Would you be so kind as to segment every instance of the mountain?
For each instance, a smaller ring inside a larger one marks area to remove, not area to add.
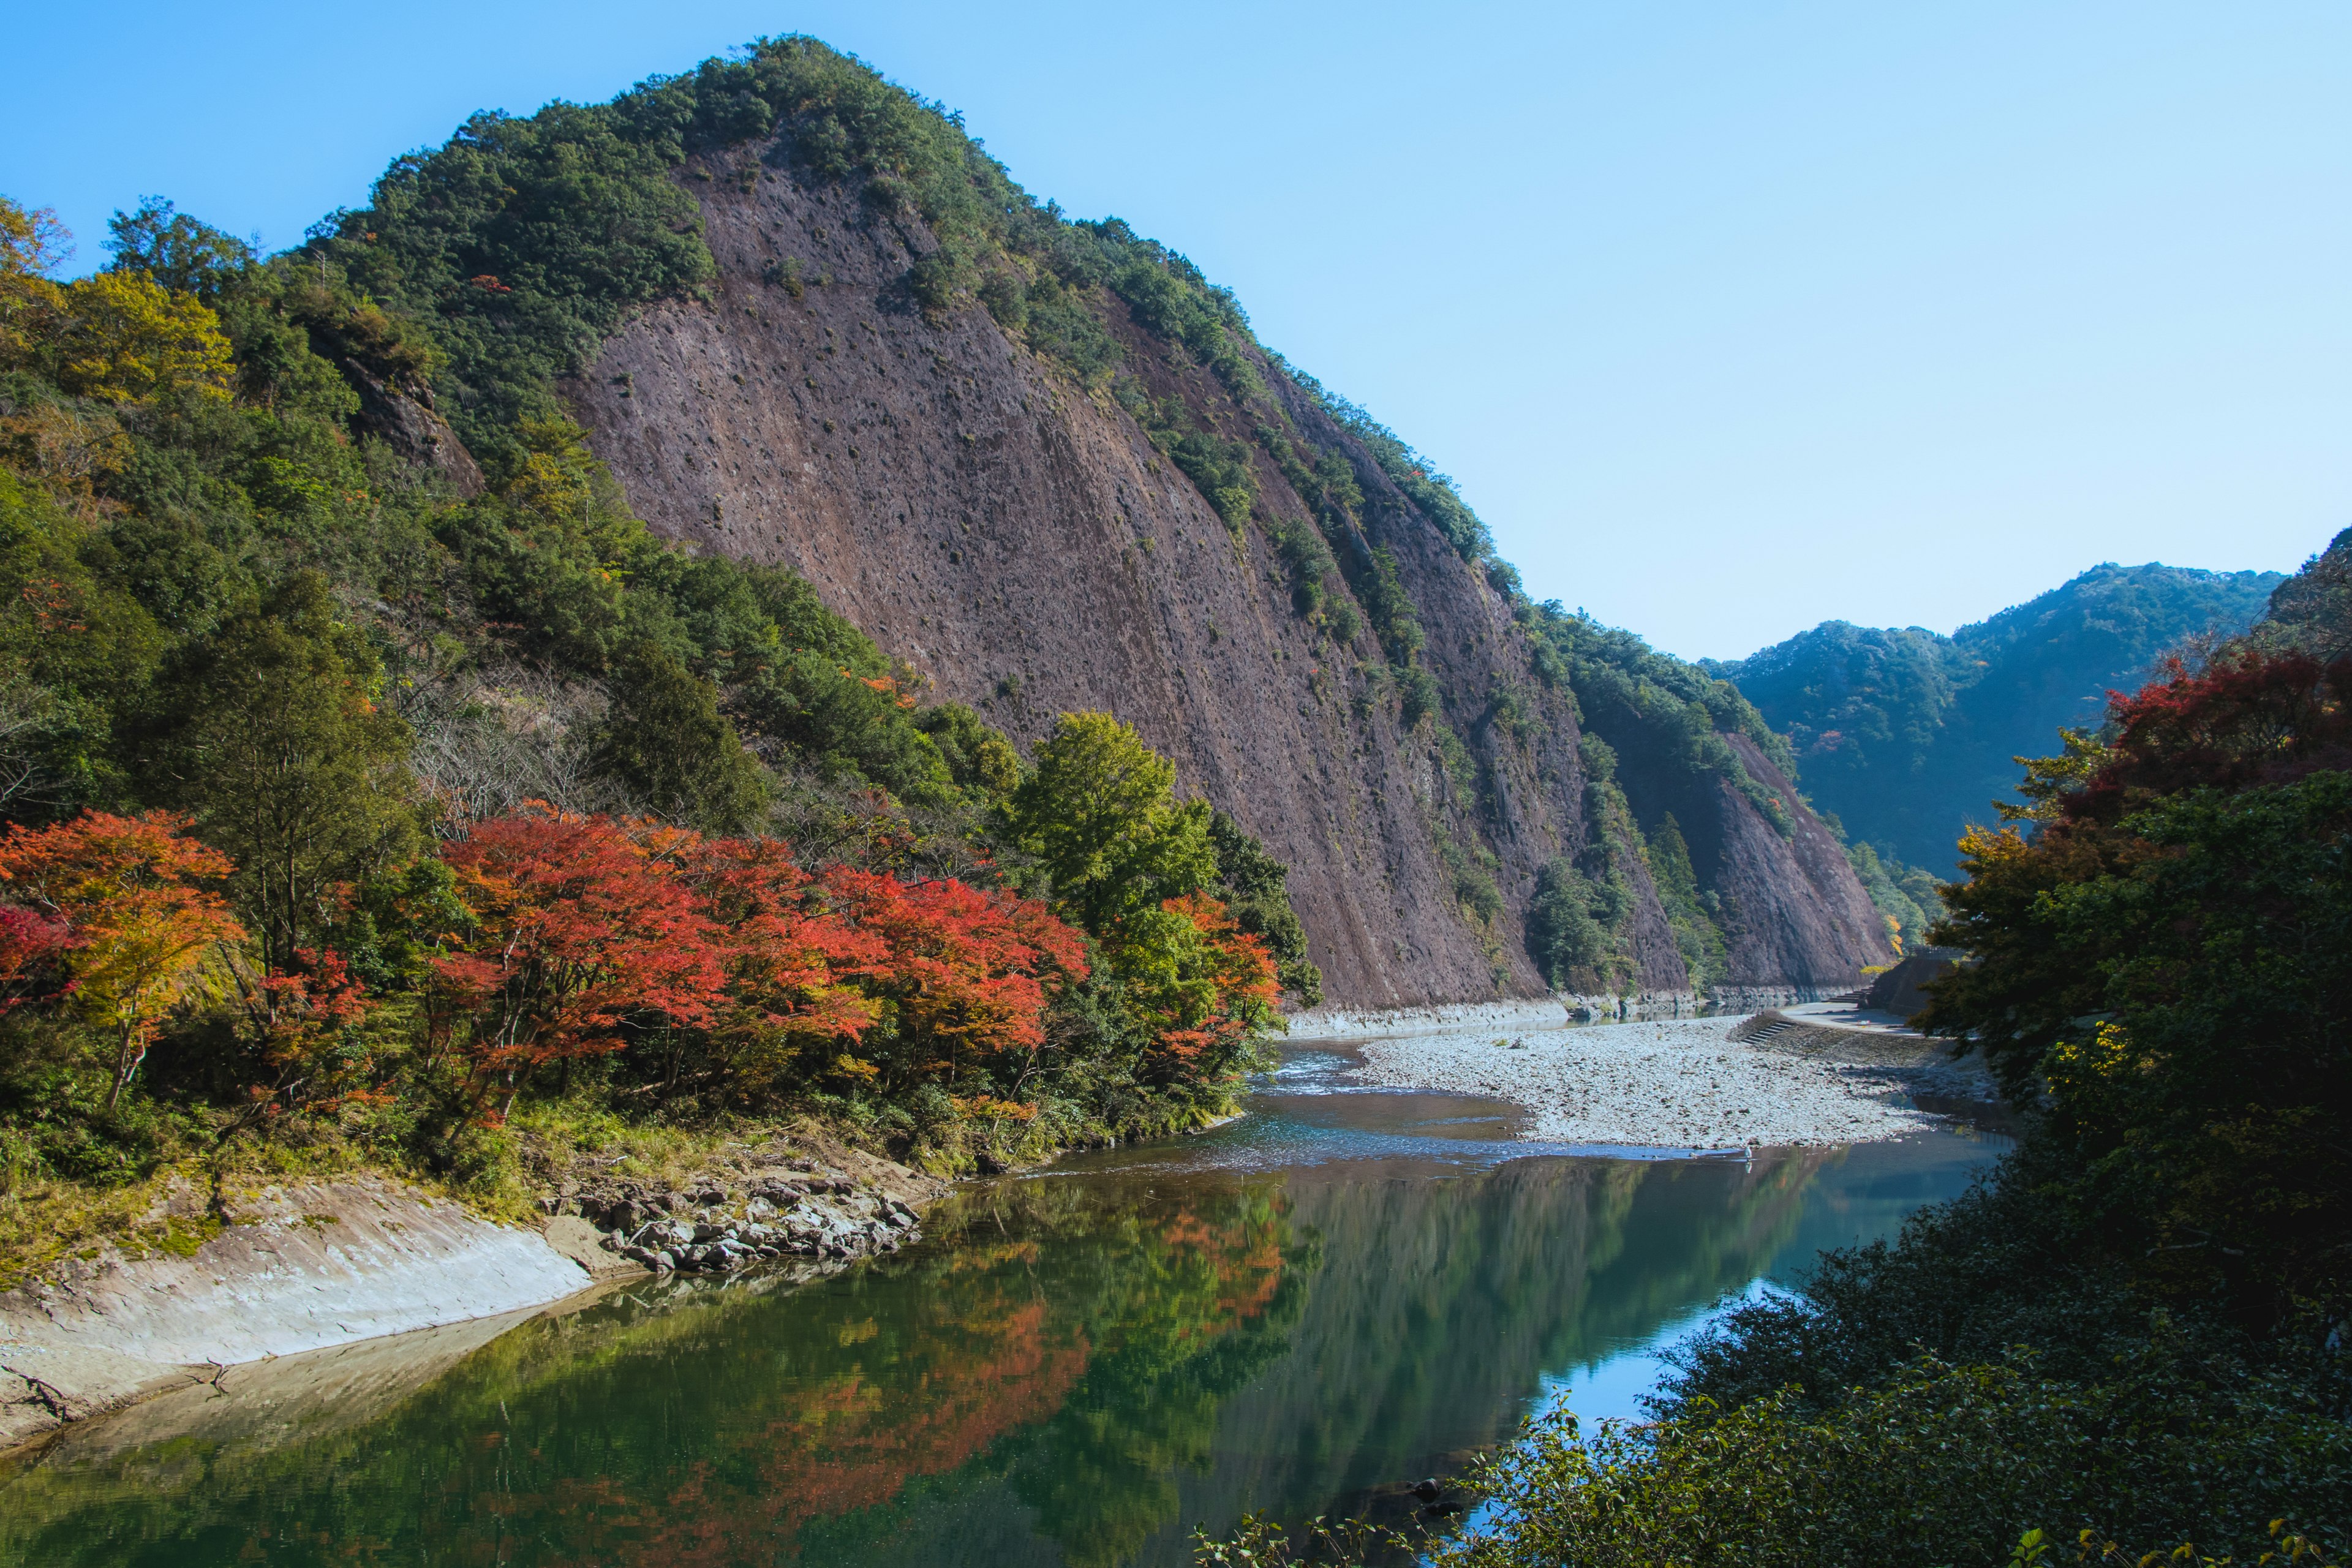
[[[927,109],[887,134],[870,129],[909,100],[803,43],[758,55],[740,87],[774,110],[776,130],[692,147],[669,178],[691,196],[711,267],[693,289],[672,289],[620,320],[559,388],[635,509],[660,534],[719,554],[788,567],[944,697],[969,703],[1024,745],[1064,710],[1113,710],[1175,760],[1185,786],[1230,812],[1289,867],[1289,889],[1334,1001],[1405,1005],[1572,986],[1677,992],[1695,981],[1634,821],[1612,829],[1554,631],[1448,482],[1402,441],[1258,344],[1234,299],[1122,222],[1075,223],[1028,198],[992,160]],[[1785,780],[1723,746],[1704,764],[1637,743],[1624,755],[1635,820],[1655,826],[1675,799],[1703,889],[1729,892],[1740,933],[1699,984],[1821,989],[1886,957],[1879,923],[1849,871],[1806,849],[1818,829]],[[423,277],[394,285],[425,306],[473,270],[510,272],[494,215]],[[1597,942],[1549,941],[1580,902],[1601,927]],[[377,218],[346,219],[339,247]]]
[[[2246,630],[2284,580],[2278,573],[2220,573],[2153,564],[2123,567],[2109,563],[1948,637],[1921,628],[1873,628],[1833,620],[1737,662],[1707,664],[1708,671],[1731,680],[1794,750],[1804,789],[1854,840],[1941,876],[1951,869],[1956,840],[1967,824],[1990,819],[1992,800],[2008,797],[2019,773],[2013,757],[2053,752],[2060,727],[2098,725],[2109,689],[2137,688],[2158,658],[2191,639],[2220,639]]]
[[[1218,890],[1268,940],[1304,929],[1285,984],[1357,1006],[1543,994],[1839,989],[1889,956],[1884,924],[1830,833],[1796,795],[1788,752],[1729,683],[1529,599],[1451,482],[1391,431],[1260,344],[1233,295],[1117,218],[1083,223],[1028,196],[950,115],[810,38],[783,38],[594,104],[473,116],[446,145],[397,159],[369,196],[274,258],[155,202],[117,220],[112,268],[80,284],[47,282],[40,216],[14,207],[0,346],[10,468],[7,644],[24,676],[0,690],[0,795],[11,820],[170,805],[228,845],[276,954],[306,951],[337,918],[330,889],[405,863],[419,839],[535,800],[789,837],[801,858],[1040,889],[1096,862],[1051,867],[1012,798],[1061,714],[1112,713],[1172,764],[1178,795],[1221,813]],[[278,877],[214,768],[289,659],[333,689],[381,691],[336,778],[355,815]],[[1181,839],[1193,818],[1135,807]]]

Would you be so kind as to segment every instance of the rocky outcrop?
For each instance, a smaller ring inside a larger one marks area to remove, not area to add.
[[[1511,605],[1387,477],[1366,447],[1271,363],[1261,369],[1306,442],[1348,461],[1364,495],[1359,551],[1387,550],[1416,609],[1455,751],[1430,725],[1406,728],[1372,632],[1337,644],[1298,614],[1264,521],[1313,515],[1254,439],[1253,420],[1208,371],[1141,330],[1108,294],[1098,300],[1143,391],[1251,450],[1259,516],[1236,534],[1117,403],[1082,390],[975,307],[927,317],[908,291],[909,267],[935,244],[918,218],[792,172],[774,150],[748,146],[693,158],[679,178],[700,204],[719,276],[702,299],[657,301],[626,322],[568,395],[639,515],[666,535],[803,574],[830,605],[929,679],[935,696],[968,702],[1024,744],[1066,710],[1111,710],[1177,763],[1183,787],[1231,812],[1282,859],[1329,998],[1349,1006],[1391,1006],[1538,994],[1546,987],[1525,949],[1522,918],[1546,861],[1583,852],[1591,835],[1573,699],[1542,681]],[[1759,932],[1754,965],[1854,983],[1868,941],[1805,945],[1846,921],[1852,878],[1824,911],[1815,880],[1773,881],[1781,856],[1742,883],[1742,905]],[[1687,991],[1690,981],[1646,871],[1635,863],[1629,937],[1641,990]],[[1507,906],[1489,930],[1464,916],[1449,861],[1486,859]]]
[[[726,1274],[759,1262],[785,1258],[845,1260],[892,1252],[919,1237],[919,1191],[898,1194],[874,1180],[860,1182],[841,1169],[802,1159],[792,1163],[698,1177],[681,1187],[659,1189],[643,1183],[605,1185],[548,1200],[552,1226],[576,1215],[600,1232],[596,1245],[607,1255],[653,1271]]]
[[[1853,986],[1864,967],[1884,963],[1893,957],[1885,921],[1858,881],[1841,845],[1824,824],[1800,805],[1795,787],[1746,736],[1726,736],[1753,780],[1780,799],[1793,826],[1786,836],[1743,794],[1718,779],[1709,881],[1726,904],[1729,987],[1789,988],[1810,1001]]]
[[[824,1159],[772,1143],[671,1184],[618,1179],[565,1180],[542,1203],[542,1230],[498,1224],[411,1186],[382,1178],[285,1185],[228,1194],[223,1204],[188,1183],[178,1185],[131,1241],[68,1260],[47,1278],[0,1293],[0,1447],[160,1394],[220,1380],[225,1368],[475,1321],[511,1321],[587,1289],[600,1277],[725,1276],[753,1268],[802,1281],[901,1247],[917,1237],[919,1210],[947,1192],[947,1184],[877,1158],[834,1147]],[[314,1363],[328,1387],[341,1387],[352,1363]]]
[[[338,365],[362,402],[352,424],[359,432],[382,439],[398,457],[440,474],[458,494],[470,499],[482,493],[486,480],[473,456],[434,406],[430,390],[412,389],[383,381],[357,361],[343,359]]]
[[[187,1368],[227,1365],[537,1307],[588,1287],[591,1276],[530,1230],[491,1223],[454,1204],[386,1180],[289,1184],[236,1196],[225,1224],[196,1188],[178,1191],[146,1233],[153,1241],[69,1259],[51,1277],[0,1294],[0,1363],[11,1384],[0,1390],[0,1443],[24,1439],[62,1421],[82,1418],[193,1376]]]
[[[1861,1000],[1861,1005],[1868,1010],[1894,1014],[1907,1020],[1926,1008],[1930,999],[1925,987],[1954,970],[1961,955],[1957,950],[1924,948],[1904,957],[1899,963],[1874,977]]]

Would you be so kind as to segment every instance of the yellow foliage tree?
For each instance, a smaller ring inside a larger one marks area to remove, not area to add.
[[[5,196],[0,196],[0,368],[22,363],[50,335],[62,314],[63,290],[45,276],[68,253],[68,235],[48,208],[30,212]]]
[[[247,941],[224,898],[203,884],[223,881],[236,870],[228,858],[184,835],[185,819],[155,811],[132,820],[88,810],[74,821],[37,829],[16,825],[0,837],[0,884],[9,898],[66,922],[71,940],[66,961],[77,1008],[110,1036],[114,1058],[107,1105],[111,1110],[137,1070],[165,1014],[184,1001],[218,992],[226,950]]]
[[[207,397],[226,399],[232,352],[214,312],[192,296],[175,292],[136,272],[103,272],[65,287],[66,317],[59,384],[70,392],[111,402],[144,402],[174,389],[187,388]]]

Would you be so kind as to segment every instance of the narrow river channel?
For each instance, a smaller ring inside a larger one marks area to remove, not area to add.
[[[1239,1121],[1194,1139],[1076,1157],[1041,1173],[970,1185],[928,1216],[923,1242],[898,1257],[791,1289],[756,1276],[616,1290],[575,1311],[379,1342],[291,1376],[257,1368],[79,1428],[0,1466],[0,1560],[12,1563],[739,1564],[1179,1564],[1194,1525],[1228,1529],[1244,1508],[1287,1516],[1402,1510],[1403,1488],[1507,1436],[1532,1408],[1564,1396],[1581,1415],[1631,1415],[1657,1373],[1656,1352],[1726,1296],[1797,1281],[1818,1249],[1891,1235],[1910,1210],[1958,1192],[2005,1141],[1959,1128],[1850,1149],[1759,1151],[1751,1158],[1662,1159],[1546,1148],[1513,1139],[1507,1106],[1461,1098],[1343,1090],[1333,1054],[1296,1050]]]

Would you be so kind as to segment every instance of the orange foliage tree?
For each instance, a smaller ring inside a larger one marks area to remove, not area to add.
[[[714,1030],[718,1056],[748,1092],[764,1090],[807,1049],[856,1044],[878,1010],[855,985],[855,979],[883,968],[887,957],[886,940],[814,901],[818,880],[793,862],[787,846],[776,840],[720,839],[704,845],[685,858],[686,874],[707,915],[718,925],[725,971],[725,1001]]]
[[[257,973],[246,965],[233,966],[239,1012],[271,1081],[249,1086],[247,1104],[223,1132],[225,1138],[291,1108],[330,1111],[343,1104],[389,1097],[374,1082],[374,1064],[362,1033],[376,1004],[339,952],[299,949],[289,970],[268,969]]]
[[[1281,994],[1275,965],[1262,940],[1241,930],[1222,903],[1203,893],[1165,900],[1150,916],[1134,919],[1122,932],[1118,961],[1133,1005],[1153,1032],[1146,1075],[1161,1080],[1213,1079],[1243,1064],[1254,1040],[1273,1016]]]
[[[470,1114],[478,1114],[502,1086],[501,1116],[534,1067],[614,1050],[657,1031],[698,1052],[706,1065],[694,1076],[759,1093],[815,1050],[835,1075],[873,1081],[890,1067],[893,1089],[993,1068],[1016,1086],[1033,1073],[1046,1039],[1043,1015],[1054,990],[1087,973],[1083,938],[1038,902],[950,880],[918,882],[840,868],[813,877],[775,840],[715,839],[650,822],[567,816],[542,808],[480,824],[442,853],[478,925],[462,950],[435,961],[436,1037],[466,1056]],[[682,1087],[673,1048],[667,1089]],[[877,1052],[868,1041],[878,1025],[888,1045]]]
[[[17,825],[0,837],[0,871],[14,895],[70,930],[72,946],[61,953],[76,1006],[111,1036],[114,1060],[107,1105],[111,1110],[142,1062],[161,1019],[180,1001],[211,988],[224,971],[220,950],[246,940],[225,899],[204,884],[219,882],[235,870],[229,858],[184,835],[186,818],[157,811],[133,819],[89,811],[75,820],[35,830]]]
[[[712,1023],[727,974],[721,932],[678,872],[680,858],[700,847],[697,835],[656,824],[577,816],[541,808],[475,825],[468,838],[444,846],[443,857],[478,926],[467,950],[435,961],[436,1038],[457,1041],[468,1058],[467,1101],[477,1114],[502,1081],[501,1117],[533,1068],[551,1062],[622,1049],[635,1029],[656,1026],[700,1028]]]
[[[882,957],[861,971],[865,988],[884,1005],[896,1048],[890,1064],[895,1089],[929,1081],[953,1081],[970,1068],[993,1068],[1016,1096],[1037,1070],[1046,1040],[1043,1015],[1052,993],[1088,973],[1083,938],[1040,903],[1008,892],[978,889],[953,879],[906,883],[889,876],[836,868],[825,876],[825,889],[843,911],[882,942]],[[864,1060],[855,1065],[862,1076],[881,1076],[881,1065]]]

